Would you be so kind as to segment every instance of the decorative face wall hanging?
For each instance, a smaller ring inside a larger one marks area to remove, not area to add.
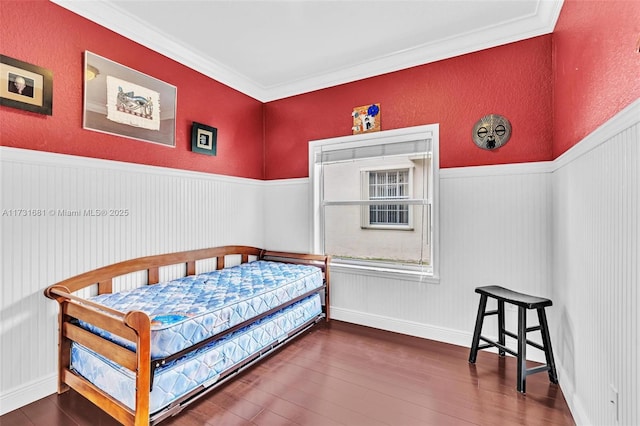
[[[490,114],[483,117],[474,125],[473,130],[472,137],[475,144],[482,149],[493,150],[498,148],[507,143],[511,135],[511,125],[508,119],[503,116],[496,114]]]

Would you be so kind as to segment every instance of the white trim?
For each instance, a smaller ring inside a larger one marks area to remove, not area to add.
[[[83,17],[170,58],[217,81],[264,102],[264,100],[251,95],[253,94],[261,94],[262,90],[258,84],[198,51],[194,50],[192,46],[185,46],[176,42],[173,38],[127,12],[113,1],[99,0],[89,1],[67,0],[50,0],[54,3]]]
[[[640,122],[640,98],[635,101],[626,107],[587,136],[553,161],[553,172],[565,166],[610,140],[614,136]]]
[[[263,88],[261,95],[267,97],[267,101],[279,99],[384,74],[480,51],[494,47],[552,33],[554,29],[561,10],[564,0],[539,0],[536,13],[510,22],[503,22],[498,25],[490,25],[479,30],[458,35],[448,39],[440,39],[418,46],[384,56],[375,58],[331,72],[276,86]]]
[[[86,1],[68,0],[50,0],[54,3],[197,71],[263,102],[273,101],[291,96],[429,63],[546,34],[553,32],[563,4],[563,0],[538,0],[536,11],[530,15],[497,24],[491,23],[482,28],[445,39],[439,39],[411,48],[391,53],[318,75],[314,75],[290,82],[268,86],[255,81],[241,74],[190,46],[178,44],[160,29],[153,27],[127,12],[115,2],[103,0]]]
[[[48,396],[56,392],[57,386],[57,371],[56,373],[31,382],[12,389],[0,395],[0,416],[9,412],[29,404],[40,399]]]
[[[325,139],[309,141],[308,149],[310,190],[311,236],[310,240],[312,253],[322,253],[321,240],[322,231],[321,208],[315,204],[320,198],[321,180],[316,172],[318,165],[315,160],[321,151],[340,150],[354,148],[367,144],[372,145],[398,143],[413,141],[430,140],[431,164],[432,172],[430,181],[431,205],[436,205],[435,209],[431,208],[430,225],[432,231],[430,245],[431,251],[430,258],[431,266],[429,274],[434,282],[439,281],[439,209],[438,205],[439,197],[439,185],[435,184],[439,181],[439,123],[430,124],[364,134],[351,135]],[[371,270],[378,270],[374,265]],[[398,273],[403,269],[399,268]]]
[[[435,326],[385,316],[362,312],[331,306],[330,309],[332,319],[375,328],[398,333],[423,338],[469,348],[474,334],[470,332]],[[527,353],[527,360],[543,363],[545,362],[544,356],[535,356],[535,354]],[[497,349],[493,348],[485,351],[497,353]]]
[[[478,166],[461,167],[440,169],[440,179],[469,178],[475,177],[498,176],[520,175],[524,174],[529,175],[533,174],[548,173],[552,172],[554,168],[552,160],[542,162],[520,163],[509,164]]]
[[[331,306],[330,309],[332,320],[337,320],[404,334],[456,345],[465,347],[469,347],[472,339],[472,334],[468,332],[463,332],[456,330],[447,328],[428,325],[421,323],[393,318],[385,316],[362,312]]]
[[[367,265],[359,265],[355,263],[342,263],[338,260],[331,262],[331,267],[333,271],[348,274],[360,276],[368,276],[374,278],[382,278],[431,284],[440,284],[440,277],[436,276],[431,273],[431,267],[429,267],[429,273],[421,272],[417,266],[415,269],[387,268],[371,264]]]
[[[37,164],[56,166],[64,165],[86,167],[113,170],[119,170],[129,172],[186,178],[207,179],[239,184],[261,184],[266,181],[248,178],[222,175],[164,167],[96,158],[87,157],[10,147],[0,146],[0,159],[7,162]]]
[[[579,398],[577,398],[577,392],[570,380],[564,379],[569,376],[561,364],[558,363],[556,357],[556,367],[559,384],[570,411],[573,417],[573,419],[576,425],[587,425],[591,424],[589,421],[589,416]]]
[[[302,185],[307,184],[309,183],[309,179],[310,178],[307,177],[303,178],[280,179],[277,179],[264,181],[265,185],[281,186],[284,185]]]

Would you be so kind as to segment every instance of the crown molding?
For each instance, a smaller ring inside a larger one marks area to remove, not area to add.
[[[454,57],[514,42],[534,37],[552,33],[558,19],[564,0],[539,0],[536,13],[498,25],[490,25],[476,31],[472,31],[450,38],[437,40],[408,49],[383,56],[352,66],[331,72],[297,81],[290,82],[285,85],[265,88],[268,100],[273,100],[354,81]]]
[[[437,40],[412,48],[385,55],[347,67],[280,85],[264,86],[216,61],[209,59],[189,46],[181,45],[158,29],[150,26],[108,0],[79,1],[75,0],[49,0],[54,3],[136,42],[197,71],[213,79],[262,102],[266,102],[375,76],[433,62],[553,32],[564,0],[539,0],[536,13],[498,25],[489,25],[479,30],[461,34],[452,38]]]

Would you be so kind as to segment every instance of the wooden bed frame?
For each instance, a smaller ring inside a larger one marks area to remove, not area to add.
[[[291,263],[310,264],[321,268],[324,276],[325,318],[329,322],[329,257],[320,255],[278,252],[245,246],[222,246],[139,258],[125,261],[93,270],[62,281],[46,288],[44,292],[46,297],[56,300],[59,304],[58,393],[63,393],[73,388],[124,425],[143,425],[154,424],[167,417],[175,415],[192,402],[224,383],[241,371],[259,360],[266,351],[259,354],[223,377],[213,386],[203,389],[175,408],[151,419],[149,405],[154,366],[152,365],[150,344],[151,324],[149,316],[140,311],[120,312],[91,302],[72,293],[97,284],[98,294],[111,293],[114,278],[136,272],[147,270],[147,284],[159,283],[159,271],[162,266],[186,264],[186,275],[194,275],[196,271],[196,261],[216,258],[217,269],[225,268],[226,256],[240,255],[242,264],[253,258]],[[136,374],[135,412],[71,370],[71,341],[77,342],[130,370]],[[77,326],[74,319],[85,321],[135,343],[135,352],[127,349]],[[252,319],[220,334],[228,334],[256,319]],[[312,324],[292,335],[289,340],[310,328]]]

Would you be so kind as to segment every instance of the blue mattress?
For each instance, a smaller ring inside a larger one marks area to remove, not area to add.
[[[210,337],[316,289],[323,286],[322,270],[315,266],[292,264],[260,260],[206,273],[189,276],[170,281],[116,293],[99,295],[88,299],[94,302],[124,312],[135,310],[144,311],[151,319],[151,359],[164,358],[188,348]],[[80,326],[134,351],[134,343],[87,323],[80,322]]]
[[[208,387],[214,384],[219,379],[221,374],[244,360],[266,348],[285,339],[287,334],[321,314],[321,303],[319,294],[314,294],[282,310],[268,316],[227,336],[156,369],[153,381],[153,388],[150,394],[150,412],[154,413],[168,406],[193,390],[201,386]],[[99,355],[76,343],[72,343],[71,365],[76,372],[133,410],[135,406],[135,376],[133,372]]]

